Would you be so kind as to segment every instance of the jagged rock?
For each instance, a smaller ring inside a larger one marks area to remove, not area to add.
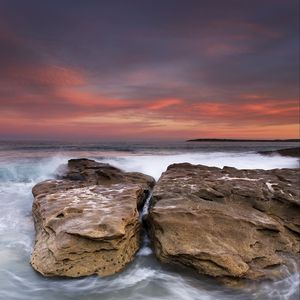
[[[33,214],[36,231],[36,242],[31,258],[32,267],[45,276],[65,276],[76,277],[94,274],[105,275],[113,274],[121,270],[127,263],[131,261],[139,247],[140,227],[138,208],[142,205],[154,184],[154,178],[140,173],[126,173],[112,166],[85,159],[69,160],[68,165],[61,168],[59,179],[46,181],[37,184],[33,189],[34,200],[33,205]]]
[[[299,257],[300,221],[299,177],[299,169],[251,170],[238,170],[234,168],[226,167],[222,169],[200,165],[196,166],[185,163],[171,165],[162,175],[154,189],[152,203],[148,219],[148,224],[153,242],[156,255],[162,262],[185,265],[196,269],[201,273],[221,278],[248,278],[252,279],[267,278],[280,274],[281,266],[290,264],[290,258]]]

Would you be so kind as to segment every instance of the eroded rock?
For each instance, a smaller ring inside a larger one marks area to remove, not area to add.
[[[37,184],[33,189],[34,200],[33,205],[33,214],[36,230],[36,243],[31,258],[31,263],[34,269],[46,276],[65,276],[76,277],[94,274],[105,275],[113,274],[121,270],[127,263],[131,261],[139,247],[140,227],[138,207],[142,205],[147,195],[154,185],[154,178],[138,173],[126,173],[112,166],[85,159],[72,160],[60,170],[61,174],[57,180],[50,180]]]
[[[251,170],[238,170],[234,168],[225,167],[221,169],[213,167],[186,164],[172,164],[161,177],[154,189],[153,198],[148,221],[156,255],[162,262],[180,264],[194,268],[202,273],[216,277],[229,278],[268,278],[280,274],[280,266],[285,265],[289,266],[291,258],[299,257],[300,223],[299,176],[299,169]]]

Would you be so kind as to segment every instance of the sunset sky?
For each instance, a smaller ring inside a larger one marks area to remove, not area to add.
[[[299,138],[299,0],[194,0],[88,0],[35,0],[0,0],[0,139],[60,139],[145,140],[149,139],[180,140],[195,138]]]

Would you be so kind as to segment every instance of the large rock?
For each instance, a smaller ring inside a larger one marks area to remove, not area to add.
[[[148,221],[156,255],[162,262],[185,265],[196,269],[201,273],[225,279],[246,278],[254,279],[261,278],[269,278],[280,274],[282,264],[289,266],[295,257],[299,257],[300,217],[299,181],[299,169],[251,170],[238,170],[234,168],[225,167],[221,169],[213,167],[186,164],[172,164],[161,177],[154,189]]]
[[[85,159],[69,160],[68,166],[63,166],[60,170],[60,179],[47,181],[37,184],[33,189],[34,200],[33,205],[33,214],[36,231],[36,242],[31,258],[31,263],[34,269],[46,276],[66,276],[75,277],[94,274],[105,275],[113,274],[121,270],[127,263],[131,261],[139,247],[140,231],[140,226],[138,208],[142,206],[145,199],[154,185],[154,178],[138,173],[126,173],[112,166]]]

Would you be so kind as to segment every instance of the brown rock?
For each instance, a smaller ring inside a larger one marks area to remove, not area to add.
[[[34,200],[33,207],[33,214],[36,230],[36,243],[31,258],[32,267],[45,276],[65,276],[76,277],[94,274],[105,275],[113,274],[123,269],[126,264],[132,260],[139,247],[140,229],[138,206],[141,206],[154,184],[154,178],[138,173],[126,173],[107,164],[102,164],[91,160],[79,159],[70,161],[61,171],[60,179],[47,181],[37,184],[33,189]]]
[[[163,174],[154,189],[152,207],[151,205],[148,221],[156,255],[162,262],[185,265],[194,268],[202,273],[216,277],[229,278],[269,278],[278,273],[281,265],[289,265],[290,257],[299,257],[300,224],[299,169],[251,170],[242,170],[226,167],[222,169],[198,165],[182,164],[175,164],[168,167],[167,171]]]

